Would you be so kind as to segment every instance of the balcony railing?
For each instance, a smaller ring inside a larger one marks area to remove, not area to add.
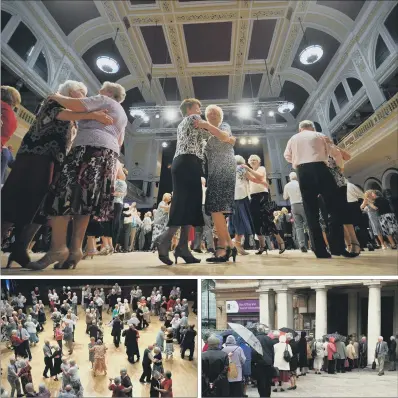
[[[35,115],[22,106],[19,106],[16,113],[17,117],[26,123],[30,126],[32,125],[35,119]]]
[[[374,114],[372,115],[364,122],[345,137],[339,142],[339,146],[344,149],[347,149],[355,143],[365,135],[374,127],[381,122],[391,115],[392,113],[398,109],[398,93],[388,101],[383,104],[380,108],[376,110]]]

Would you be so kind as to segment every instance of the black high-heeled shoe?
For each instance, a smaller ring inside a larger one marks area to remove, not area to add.
[[[254,254],[259,255],[260,255],[265,251],[268,256],[268,252],[266,246],[263,247],[260,247],[258,251]]]
[[[360,255],[360,253],[361,249],[359,244],[355,243],[351,243],[351,249],[350,254],[356,255],[355,256],[355,257]],[[355,247],[358,247],[359,249],[359,251],[357,252],[355,251]]]
[[[231,247],[228,247],[227,246],[225,255],[221,256],[217,256],[215,253],[215,256],[210,258],[206,259],[207,262],[215,263],[219,263],[228,262],[229,259],[232,255],[232,251]],[[237,250],[235,253],[235,259],[236,257]],[[219,247],[218,250],[222,249],[224,249]]]
[[[176,265],[179,257],[180,257],[184,260],[186,264],[191,264],[200,263],[202,259],[198,259],[196,258],[192,255],[184,255],[177,247],[174,252],[175,262]]]
[[[173,265],[173,263],[171,259],[170,259],[168,255],[163,255],[159,254],[158,256],[159,260],[163,262],[165,264],[171,266],[169,265]]]
[[[279,254],[281,254],[285,252],[286,248],[284,242],[283,244],[282,243],[279,251]],[[283,246],[283,249],[282,247]]]
[[[238,251],[236,247],[233,247],[231,250],[231,255],[233,259],[234,264],[236,262],[236,258],[238,253]]]
[[[21,266],[22,268],[26,268],[26,267],[30,262],[31,261],[29,255],[24,251],[19,252],[17,251],[12,251],[9,256],[7,263],[6,268],[11,268],[11,262],[15,262]]]

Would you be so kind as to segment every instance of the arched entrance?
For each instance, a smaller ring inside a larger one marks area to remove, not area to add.
[[[365,192],[367,190],[377,190],[382,191],[382,186],[379,180],[378,180],[374,178],[369,178],[369,179],[365,181],[364,188]]]
[[[390,189],[393,197],[398,197],[398,170],[394,169],[389,169],[384,172],[382,179],[382,184],[384,189]]]

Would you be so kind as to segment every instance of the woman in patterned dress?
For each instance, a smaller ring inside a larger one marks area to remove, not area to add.
[[[210,105],[206,108],[205,115],[207,120],[212,126],[216,126],[230,137],[229,142],[223,142],[214,136],[210,137],[206,145],[205,154],[207,173],[207,186],[205,206],[205,210],[207,214],[211,214],[216,231],[218,235],[218,247],[213,257],[205,260],[209,262],[227,262],[232,255],[234,262],[237,254],[237,249],[235,248],[230,236],[225,219],[225,214],[229,214],[233,212],[236,171],[236,163],[234,155],[234,146],[236,139],[232,135],[230,126],[223,121],[223,112],[221,108],[215,105]]]
[[[98,340],[96,345],[90,349],[94,352],[94,361],[93,368],[94,376],[96,376],[98,372],[103,372],[106,376],[107,372],[107,368],[105,360],[105,357],[107,349],[106,347],[101,340]]]
[[[94,121],[80,121],[79,126],[79,133],[74,141],[72,150],[65,161],[60,177],[52,188],[54,199],[47,209],[51,216],[52,238],[50,251],[41,259],[28,265],[29,269],[40,270],[45,268],[52,264],[57,263],[60,268],[75,268],[77,264],[83,257],[82,246],[83,239],[91,216],[106,220],[110,218],[113,206],[113,194],[116,171],[116,161],[123,143],[127,117],[124,110],[120,104],[126,98],[125,89],[120,85],[116,83],[105,82],[98,95],[89,98],[79,99],[73,99],[57,94],[49,97],[53,100],[75,112],[87,112],[106,109],[113,123],[107,126]],[[72,216],[74,224],[70,248],[66,246],[67,228]]]
[[[173,200],[171,206],[168,227],[159,237],[158,254],[161,261],[169,266],[173,264],[169,257],[168,252],[173,236],[181,226],[180,238],[174,254],[176,263],[179,256],[187,263],[197,263],[201,261],[193,257],[188,248],[188,235],[191,226],[202,226],[204,223],[202,211],[202,189],[201,178],[205,144],[210,134],[222,140],[228,141],[230,136],[200,118],[201,112],[200,108],[201,104],[197,99],[186,99],[181,103],[180,110],[184,118],[177,128],[177,144],[171,170],[173,185]]]
[[[159,203],[156,214],[155,214],[153,223],[152,244],[152,250],[156,249],[158,243],[157,238],[163,233],[167,226],[169,215],[171,198],[172,198],[170,193],[165,193],[163,196],[162,201]]]
[[[43,217],[35,217],[49,188],[52,178],[59,173],[71,144],[72,139],[76,132],[76,121],[85,119],[105,124],[110,124],[113,120],[103,112],[86,110],[78,113],[60,104],[48,97],[43,101],[32,125],[23,139],[11,171],[2,189],[1,223],[2,241],[11,226],[16,226],[16,240],[8,260],[8,268],[13,261],[24,267],[31,261],[27,250],[31,241],[39,229],[47,220]],[[58,90],[60,94],[70,97],[78,101],[86,96],[87,88],[83,83],[69,80],[59,86]]]

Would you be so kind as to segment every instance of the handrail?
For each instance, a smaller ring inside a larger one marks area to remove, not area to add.
[[[370,130],[379,123],[385,119],[395,111],[398,107],[398,92],[391,99],[387,101],[382,105],[366,120],[360,125],[352,131],[345,137],[339,142],[338,146],[344,149],[346,149],[354,144],[359,139],[363,136]]]
[[[22,119],[25,122],[30,125],[32,125],[35,120],[35,115],[28,110],[22,106],[18,106],[16,114],[18,118]]]

